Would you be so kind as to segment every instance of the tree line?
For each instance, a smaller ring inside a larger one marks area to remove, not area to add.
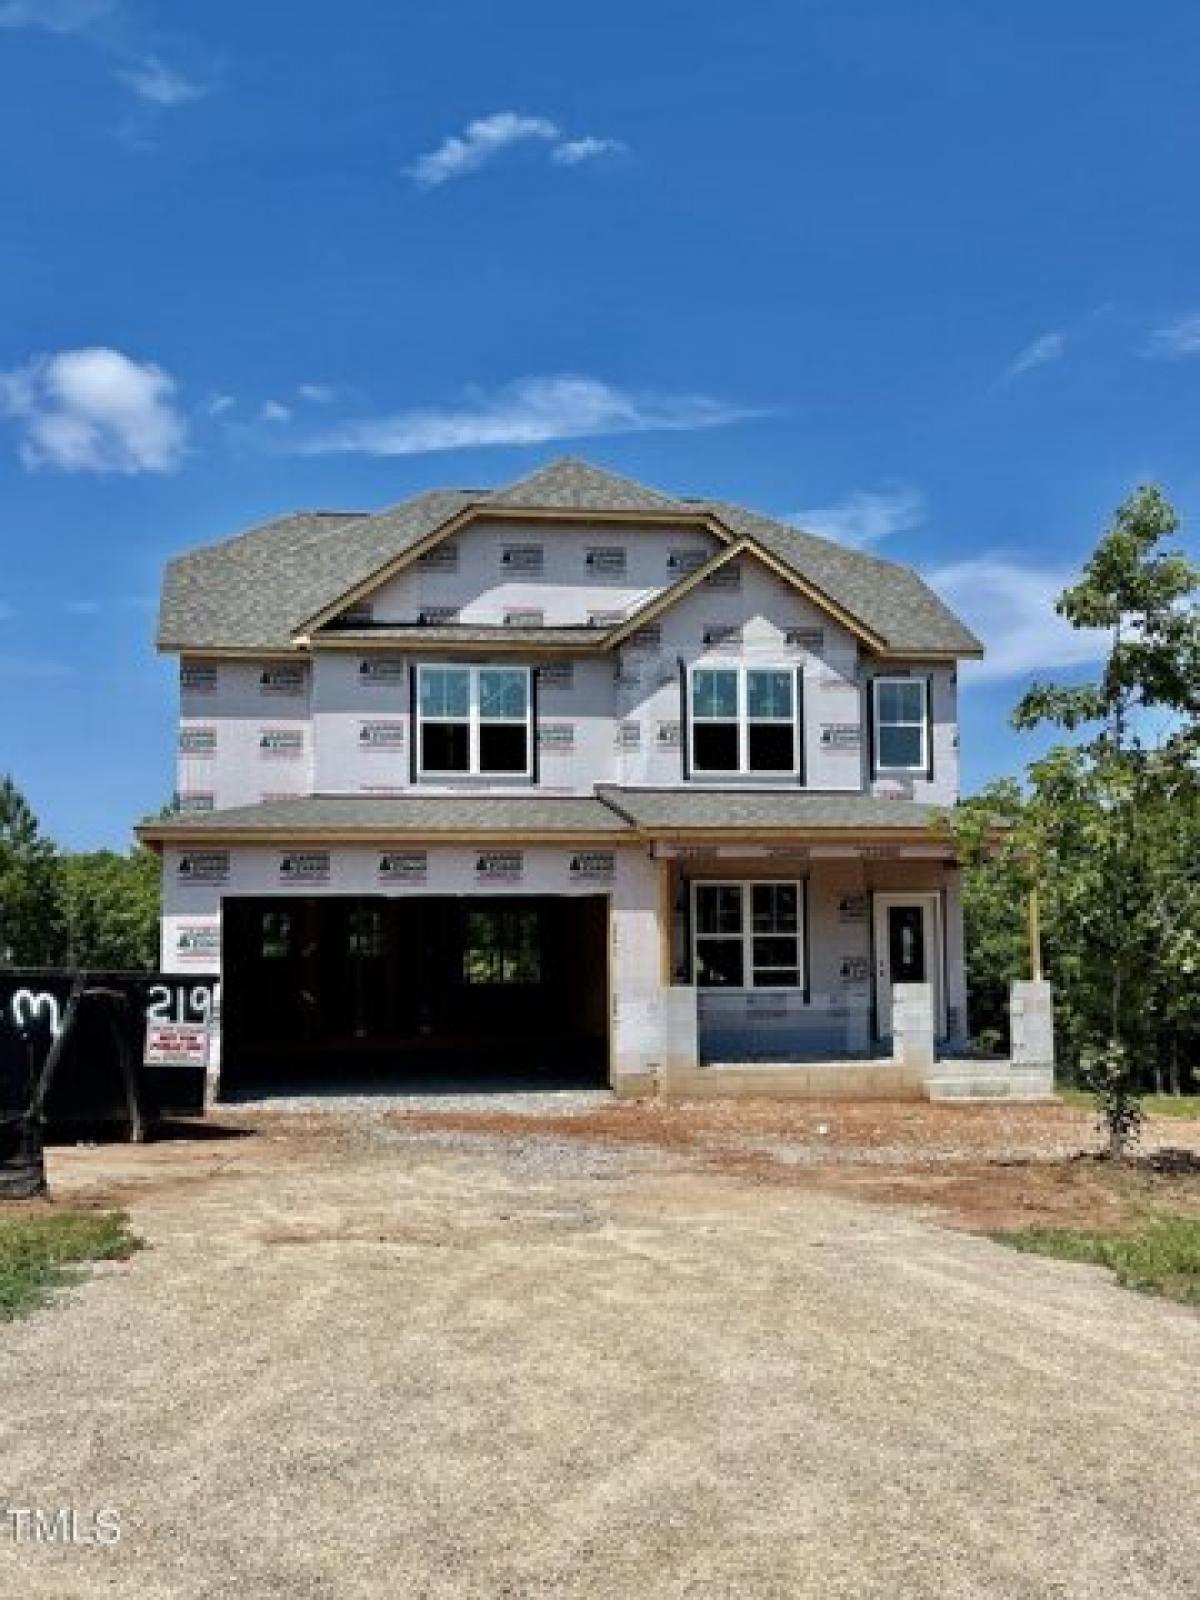
[[[42,831],[35,814],[11,777],[0,778],[0,965],[84,967],[99,970],[152,970],[158,966],[159,859],[140,847],[127,854],[106,850],[83,852],[62,852]]]

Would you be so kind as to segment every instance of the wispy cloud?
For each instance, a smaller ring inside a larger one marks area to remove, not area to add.
[[[819,534],[841,543],[857,547],[869,546],[895,534],[908,531],[922,524],[926,511],[924,496],[917,490],[903,485],[881,491],[854,491],[840,501],[825,507],[816,507],[787,514],[785,520],[808,532]]]
[[[1146,349],[1146,354],[1152,357],[1172,359],[1200,356],[1200,313],[1191,313],[1171,323],[1156,329],[1151,333]]]
[[[551,159],[559,165],[573,166],[625,149],[620,141],[588,135],[574,139],[566,137],[558,124],[548,118],[511,111],[499,111],[471,121],[461,133],[448,136],[436,149],[420,155],[406,168],[407,175],[420,187],[429,189],[478,170],[515,146],[526,144],[549,146]]]
[[[0,0],[0,29],[37,29],[58,35],[86,35],[98,53],[112,63],[113,76],[148,106],[161,110],[171,109],[196,101],[209,93],[209,86],[169,65],[157,55],[139,53],[137,42],[139,30],[122,0]],[[143,148],[148,144],[135,125],[125,124],[121,136],[130,147]]]
[[[292,447],[303,454],[358,453],[382,456],[403,456],[465,448],[536,444],[554,440],[629,433],[707,429],[762,414],[701,395],[626,391],[592,377],[563,375],[519,378],[492,394],[475,395],[458,407],[411,409],[387,416],[349,420]]]
[[[116,9],[115,0],[6,0],[0,6],[0,27],[13,29],[24,28],[40,29],[59,34],[68,34],[84,30]]]
[[[325,405],[333,403],[337,399],[338,391],[334,386],[325,384],[311,383],[305,383],[298,386],[297,393],[300,398],[312,404]]]
[[[214,417],[221,416],[236,405],[236,397],[227,393],[217,393],[210,396],[205,405],[205,409],[208,415]]]
[[[174,404],[175,382],[159,365],[137,362],[116,349],[87,348],[40,356],[23,366],[0,374],[0,414],[14,420],[20,429],[20,452],[27,469],[46,467],[69,472],[164,473],[176,470],[184,457],[188,427]]]
[[[1109,646],[1108,636],[1101,630],[1076,630],[1053,610],[1061,591],[1079,578],[1076,570],[1045,567],[1003,554],[991,554],[941,566],[925,573],[928,582],[972,628],[988,648],[983,663],[964,663],[963,680],[965,685],[1031,677],[1050,671],[1088,664],[1102,657]]]
[[[553,148],[550,159],[558,165],[572,166],[607,155],[623,154],[627,146],[621,141],[613,138],[586,136],[575,140],[565,140]]]
[[[161,108],[173,108],[203,98],[209,91],[209,86],[188,78],[156,57],[150,56],[130,66],[118,69],[115,75],[145,101]]]
[[[1010,380],[1022,375],[1036,368],[1061,359],[1066,349],[1066,333],[1062,330],[1051,330],[1039,336],[1023,348],[1005,370],[1003,376]]]
[[[269,399],[262,406],[259,415],[261,421],[273,424],[281,424],[290,421],[292,414],[291,408],[277,400]]]

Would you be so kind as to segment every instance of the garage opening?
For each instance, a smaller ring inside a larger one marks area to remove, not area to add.
[[[222,1097],[264,1093],[404,1089],[426,1092],[513,1088],[596,1087],[608,1082],[608,901],[601,896],[276,897],[227,899],[223,904]]]

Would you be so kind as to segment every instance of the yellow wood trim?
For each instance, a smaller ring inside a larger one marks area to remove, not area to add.
[[[706,578],[732,560],[752,549],[748,540],[740,539],[735,543],[727,546],[708,559],[704,564],[652,598],[625,620],[607,632],[606,643],[609,648],[618,645],[639,629],[704,582]]]
[[[986,653],[983,646],[948,651],[928,650],[919,651],[893,649],[885,647],[875,652],[880,658],[889,662],[899,663],[904,662],[918,666],[922,664],[951,664],[964,659],[983,659]]]
[[[189,644],[161,642],[156,645],[157,653],[178,655],[181,661],[236,660],[293,661],[307,653],[300,643],[274,648],[219,646],[204,648]]]

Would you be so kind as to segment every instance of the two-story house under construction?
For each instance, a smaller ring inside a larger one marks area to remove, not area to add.
[[[979,642],[913,571],[729,504],[670,496],[573,460],[559,460],[501,490],[433,490],[379,513],[294,513],[172,561],[165,578],[158,643],[180,657],[178,812],[139,830],[164,861],[163,967],[222,975],[220,1081],[231,1092],[278,1073],[337,1081],[399,1067],[419,1074],[472,1063],[592,1078],[629,1093],[732,1063],[780,1071],[819,1060],[877,1090],[892,1071],[893,986],[926,984],[943,1053],[966,1041],[959,871],[940,813],[958,798],[957,662],[982,654]]]

